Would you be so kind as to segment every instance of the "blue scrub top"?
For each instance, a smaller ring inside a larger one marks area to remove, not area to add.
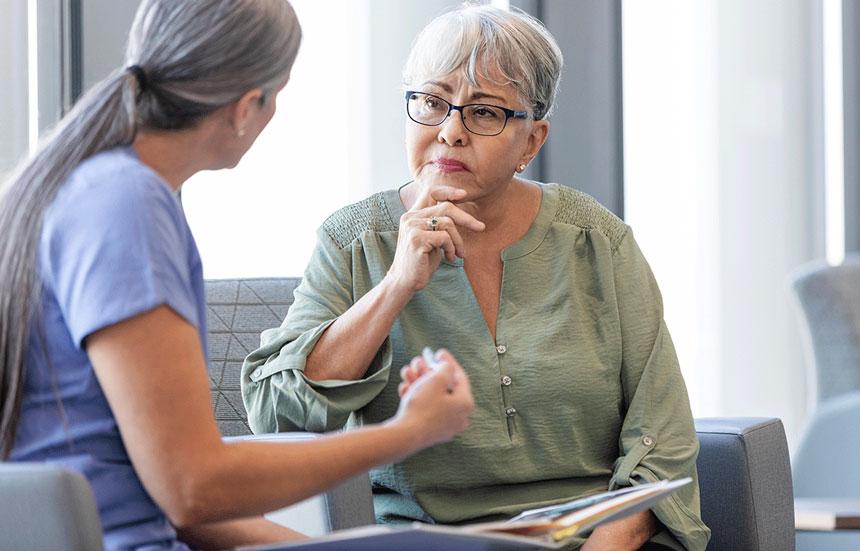
[[[42,285],[40,317],[44,342],[35,323],[31,331],[27,353],[21,422],[10,459],[14,461],[42,461],[56,463],[85,475],[92,486],[100,512],[106,549],[184,549],[163,513],[143,487],[132,466],[113,415],[84,348],[85,338],[94,332],[166,304],[199,330],[202,349],[206,349],[206,310],[202,268],[198,251],[176,194],[163,179],[140,161],[131,147],[120,147],[94,155],[79,165],[68,178],[44,216],[37,261]]]

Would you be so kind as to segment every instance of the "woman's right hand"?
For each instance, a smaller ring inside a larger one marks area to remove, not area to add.
[[[449,262],[453,262],[455,258],[463,256],[463,240],[457,227],[467,228],[472,231],[482,231],[486,228],[484,224],[453,202],[462,199],[467,195],[464,190],[447,186],[428,186],[422,192],[410,209],[400,219],[398,241],[394,259],[387,276],[401,288],[412,294],[426,287],[439,265],[443,254]],[[429,222],[434,217],[438,222],[434,231]]]
[[[470,415],[474,409],[474,401],[468,376],[454,357],[448,351],[440,350],[437,354],[439,365],[434,369],[429,368],[420,357],[412,362],[422,373],[418,378],[410,382],[402,394],[401,404],[394,421],[409,427],[421,440],[422,448],[449,441],[468,427]]]

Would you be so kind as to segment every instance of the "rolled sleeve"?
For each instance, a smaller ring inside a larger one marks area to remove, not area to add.
[[[307,359],[321,337],[331,324],[354,304],[350,255],[335,244],[324,231],[319,231],[317,246],[300,285],[295,292],[295,301],[281,327],[264,331],[261,336],[261,346],[246,358],[242,368],[242,390],[250,427],[256,433],[302,430],[324,432],[343,428],[352,413],[369,404],[388,384],[393,355],[391,343],[388,337],[378,351],[364,377],[356,380],[310,380],[304,374]]]
[[[691,477],[694,481],[653,507],[652,511],[659,520],[687,550],[705,550],[711,533],[701,520],[696,462],[699,447],[686,390],[670,335],[663,319],[662,301],[654,277],[629,230],[614,253],[615,281],[622,336],[622,381],[626,410],[619,441],[620,456],[615,463],[610,489],[660,480]]]

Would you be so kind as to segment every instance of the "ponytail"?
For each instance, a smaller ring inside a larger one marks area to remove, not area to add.
[[[6,459],[13,448],[21,411],[25,364],[30,332],[35,329],[39,338],[41,286],[36,263],[44,213],[71,172],[84,160],[100,152],[133,142],[138,127],[162,132],[192,127],[208,114],[239,99],[246,91],[260,87],[266,92],[289,75],[300,44],[301,30],[294,12],[287,0],[143,0],[135,16],[126,53],[128,69],[118,69],[89,91],[43,143],[36,154],[24,162],[0,190],[0,459]]]
[[[32,329],[33,315],[40,303],[41,289],[36,268],[36,259],[44,213],[73,169],[90,156],[118,145],[131,143],[135,133],[135,79],[127,71],[117,71],[90,90],[43,143],[37,153],[21,165],[0,191],[0,307],[0,458],[6,459],[13,446],[21,409],[27,344]]]

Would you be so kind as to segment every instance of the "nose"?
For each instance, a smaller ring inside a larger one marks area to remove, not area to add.
[[[452,109],[448,116],[439,126],[438,141],[450,145],[465,145],[468,140],[468,130],[465,128],[462,111]]]

